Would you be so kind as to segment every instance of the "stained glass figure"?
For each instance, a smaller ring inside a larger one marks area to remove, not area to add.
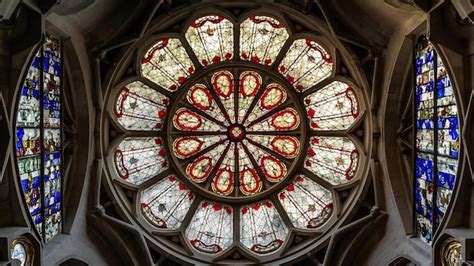
[[[241,215],[240,220],[241,225],[240,230],[240,242],[251,251],[258,254],[267,254],[277,250],[282,246],[288,233],[288,230],[279,214],[271,201],[264,201],[249,205],[243,206],[240,210]]]
[[[304,98],[304,101],[308,117],[310,118],[310,125],[313,130],[344,130],[349,128],[359,116],[359,104],[354,89],[344,82],[338,81],[334,81],[328,85]]]
[[[231,22],[222,16],[214,15],[210,16],[205,16],[195,20],[187,30],[185,36],[187,40],[201,64],[204,66],[223,61],[231,60],[233,56],[233,38],[234,40],[233,26]]]
[[[194,67],[187,53],[179,39],[175,38],[166,38],[158,41],[149,48],[145,54],[142,60],[141,70],[144,77],[149,79],[163,88],[170,91],[175,91],[186,81],[190,74],[194,73]]]
[[[202,252],[212,254],[218,253],[228,248],[232,245],[233,237],[233,211],[232,206],[215,203],[208,201],[202,201],[192,219],[186,231],[186,236],[193,247]]]
[[[331,75],[333,67],[333,60],[330,54],[319,44],[316,41],[308,39],[299,39],[294,41],[279,66],[279,72],[285,77],[288,82],[292,84],[297,91],[304,91],[317,84]]]
[[[115,116],[120,125],[129,130],[135,130],[154,131],[162,129],[164,120],[167,113],[167,107],[169,104],[169,98],[139,81],[135,81],[123,87],[118,96],[115,106]]]
[[[201,156],[195,160],[186,167],[186,172],[189,177],[194,181],[199,183],[205,181],[214,167],[216,166],[217,162],[222,155],[225,149],[226,149],[227,143],[222,143],[210,151]]]
[[[303,229],[313,229],[318,227],[325,223],[330,217],[333,211],[333,199],[330,191],[305,176],[300,175],[296,177],[294,182],[289,183],[283,191],[279,193],[279,200],[289,217],[295,227]]]
[[[47,242],[61,232],[61,204],[62,198],[61,175],[62,147],[61,100],[62,66],[61,43],[54,37],[46,35],[42,46],[33,59],[21,90],[19,102],[16,126],[16,153],[19,172],[26,204],[34,224],[41,236]]]
[[[354,178],[357,168],[359,160],[359,152],[351,140],[345,137],[311,137],[308,151],[305,162],[305,168],[334,185],[344,184]]]
[[[154,225],[159,228],[174,230],[179,228],[195,197],[193,192],[192,192],[181,182],[174,176],[170,176],[161,180],[152,186],[144,190],[140,198],[140,208],[144,216]]]
[[[240,24],[240,55],[241,59],[265,65],[272,65],[283,46],[289,35],[284,24],[274,18],[266,16],[251,16]]]
[[[120,143],[115,152],[115,164],[117,172],[121,179],[134,185],[138,185],[155,176],[167,169],[169,165],[166,152],[163,146],[163,142],[161,138],[145,137],[127,137]]]
[[[454,90],[444,63],[431,42],[422,36],[417,46],[415,67],[416,71],[416,86],[415,95],[416,117],[416,132],[415,197],[415,212],[417,220],[417,228],[419,237],[427,243],[431,245],[435,230],[437,229],[448,209],[456,180],[460,143],[459,120]]]

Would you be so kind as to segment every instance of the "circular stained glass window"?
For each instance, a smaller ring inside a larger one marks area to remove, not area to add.
[[[365,167],[363,141],[353,131],[364,132],[364,94],[349,77],[339,75],[335,50],[328,40],[317,35],[294,35],[283,19],[266,15],[254,14],[240,19],[211,15],[194,18],[183,30],[183,35],[161,33],[155,37],[148,37],[137,45],[137,72],[135,77],[128,77],[109,93],[111,111],[108,119],[119,134],[110,143],[110,176],[115,186],[134,195],[130,205],[139,223],[157,239],[161,236],[178,236],[185,248],[176,252],[204,258],[215,258],[231,250],[259,258],[283,253],[295,235],[319,236],[334,225],[345,208],[340,202],[350,194],[346,189],[357,188]]]

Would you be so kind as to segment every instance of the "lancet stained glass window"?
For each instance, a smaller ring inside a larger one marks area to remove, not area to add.
[[[291,38],[289,28],[280,18],[257,14],[238,20],[214,14],[191,18],[191,25],[182,31],[184,38],[163,36],[145,49],[145,55],[138,54],[137,62],[141,67],[135,79],[129,78],[116,91],[113,107],[112,123],[125,133],[112,143],[115,184],[138,191],[134,200],[135,212],[159,233],[165,231],[167,235],[180,234],[194,253],[218,256],[228,250],[244,248],[258,257],[281,251],[295,232],[319,230],[333,220],[337,202],[334,197],[335,188],[355,180],[362,161],[363,150],[351,133],[363,117],[364,110],[359,89],[349,79],[333,76],[336,61],[332,52],[314,36],[303,39]]]
[[[445,215],[451,199],[456,179],[460,147],[460,131],[455,94],[455,90],[447,72],[444,62],[432,44],[425,36],[421,36],[417,44],[415,65],[416,73],[415,101],[416,111],[416,139],[415,178],[415,208],[418,236],[431,245],[435,233]]]
[[[35,56],[28,70],[25,80],[21,89],[16,122],[16,154],[19,173],[26,204],[34,224],[42,238],[47,242],[61,232],[62,217],[61,213],[62,209],[62,144],[61,100],[62,96],[62,58],[61,41],[47,34],[41,47]]]

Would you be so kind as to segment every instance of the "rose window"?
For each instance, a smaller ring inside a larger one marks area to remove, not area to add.
[[[353,132],[364,132],[364,94],[352,80],[338,74],[336,52],[329,41],[316,35],[300,35],[292,33],[282,19],[258,14],[239,20],[218,15],[211,15],[194,18],[183,31],[183,35],[161,33],[137,45],[136,76],[124,78],[111,93],[111,125],[117,132],[110,142],[110,175],[115,186],[126,192],[131,203],[132,212],[140,223],[158,239],[162,236],[177,235],[190,253],[207,258],[224,254],[226,250],[236,249],[260,258],[285,250],[293,236],[310,232],[316,237],[336,223],[344,208],[339,190],[356,187],[366,166],[363,140]]]

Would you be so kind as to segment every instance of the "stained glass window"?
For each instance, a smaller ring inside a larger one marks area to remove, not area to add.
[[[330,218],[333,210],[333,202],[331,192],[305,176],[300,175],[296,177],[295,181],[288,184],[285,191],[284,189],[279,195],[279,199],[283,207],[288,214],[293,224],[297,227],[303,229],[310,229],[319,227]]]
[[[281,247],[286,239],[287,232],[288,230],[279,214],[271,201],[265,201],[245,206],[240,209],[241,217],[240,221],[241,225],[240,229],[241,233],[240,239],[241,243],[251,251],[260,254],[266,254],[274,251]]]
[[[279,67],[279,72],[285,76],[286,80],[292,84],[297,91],[305,91],[331,75],[333,67],[333,61],[331,55],[319,44],[315,41],[308,39],[299,39],[294,41],[281,63]]]
[[[313,130],[344,130],[351,126],[358,117],[359,115],[359,108],[358,103],[354,89],[344,82],[339,81],[335,81],[304,98],[304,101],[307,113],[311,120],[310,125]]]
[[[431,42],[422,35],[417,45],[415,66],[416,70],[416,86],[415,95],[416,117],[416,140],[415,179],[415,210],[417,221],[417,228],[419,237],[428,243],[432,243],[433,235],[445,215],[451,199],[456,179],[460,146],[459,131],[459,121],[454,90],[444,63]]]
[[[28,70],[25,80],[21,89],[16,124],[16,154],[19,173],[26,204],[34,224],[41,236],[46,242],[61,232],[62,187],[61,183],[62,165],[62,138],[61,109],[62,65],[61,42],[48,34],[44,39],[43,45],[36,54]]]
[[[168,168],[168,162],[166,152],[163,146],[163,142],[161,138],[156,138],[150,137],[146,138],[130,137],[125,139],[120,143],[115,152],[115,164],[118,175],[123,180],[132,184],[138,185],[155,176],[162,172]]]
[[[233,30],[233,26],[231,22],[222,16],[206,16],[198,19],[193,22],[186,32],[185,36],[200,62],[203,66],[207,66],[210,64],[232,59],[233,55],[233,41],[234,37]]]
[[[282,19],[266,15],[253,15],[236,22],[215,13],[195,18],[184,31],[184,37],[162,38],[154,42],[138,60],[141,68],[137,78],[116,89],[113,105],[113,124],[126,133],[112,141],[114,171],[116,175],[114,185],[137,190],[133,198],[134,213],[141,217],[140,221],[156,229],[154,235],[180,236],[189,243],[193,253],[205,253],[206,257],[215,258],[232,249],[246,249],[257,256],[280,252],[293,233],[315,232],[335,220],[335,188],[356,179],[363,152],[363,145],[358,145],[351,133],[363,115],[364,108],[360,91],[351,80],[343,77],[332,77],[329,83],[326,79],[334,75],[335,61],[332,54],[315,36],[308,35],[308,39],[292,38]],[[25,138],[35,140],[35,132],[24,132]],[[452,173],[447,160],[444,168],[447,174]],[[25,149],[24,153],[34,153],[34,149]],[[452,145],[448,138],[446,153]],[[50,134],[51,143],[58,138]],[[448,188],[450,180],[447,175],[445,183]],[[192,62],[199,64],[196,71]]]
[[[180,85],[184,83],[189,76],[194,72],[194,67],[187,53],[179,39],[175,38],[167,38],[158,41],[149,48],[143,58],[141,67],[142,75],[154,82],[163,88],[174,92]]]
[[[166,108],[169,104],[169,98],[151,88],[139,81],[135,81],[123,87],[116,102],[115,113],[117,120],[126,130],[158,130],[162,128],[164,119],[166,115]]]
[[[184,218],[194,199],[194,193],[187,189],[185,185],[173,176],[169,176],[143,191],[141,198],[140,208],[146,217],[158,228],[175,229],[179,228]]]
[[[345,137],[312,137],[310,140],[310,145],[306,157],[305,164],[305,168],[316,174],[330,183],[334,185],[345,183],[352,179],[355,175],[358,164],[359,156],[359,152],[351,140]]]
[[[202,201],[192,219],[186,231],[186,236],[192,245],[199,251],[212,254],[214,253],[218,253],[226,249],[232,245],[233,237],[233,208],[230,206],[207,201]]]
[[[289,35],[284,24],[278,20],[274,18],[266,16],[252,16],[243,22],[240,27],[240,55],[243,60],[245,60],[266,65],[272,65],[283,46]]]

